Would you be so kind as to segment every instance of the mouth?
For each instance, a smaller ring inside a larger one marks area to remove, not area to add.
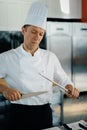
[[[40,43],[36,40],[32,41],[32,44],[36,44]]]

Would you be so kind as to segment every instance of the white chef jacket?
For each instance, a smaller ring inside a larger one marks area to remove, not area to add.
[[[15,101],[11,101],[12,103],[30,105],[39,105],[49,103],[52,95],[52,83],[48,81],[39,75],[39,73],[40,73],[46,76],[52,80],[54,80],[60,84],[64,86],[66,86],[66,84],[72,84],[72,83],[62,68],[60,64],[58,59],[55,54],[47,50],[42,49],[38,48],[33,57],[30,53],[29,53],[24,50],[21,43],[21,45],[15,49],[10,50],[6,52],[1,53],[0,56],[0,78],[5,78],[7,82],[10,87],[16,88],[22,93],[28,93],[42,91],[46,91],[48,92],[41,95],[31,97],[22,99]]]

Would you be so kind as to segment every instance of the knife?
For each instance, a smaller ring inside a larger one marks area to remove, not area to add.
[[[30,97],[36,96],[49,92],[47,91],[40,91],[38,92],[25,93],[21,93],[21,99],[27,98]],[[1,93],[0,96],[0,100],[4,100],[2,101],[7,100]]]
[[[53,81],[47,77],[43,75],[40,73],[39,74],[39,75],[51,82],[55,85],[59,87],[63,92],[68,92],[68,94],[72,94],[70,93],[72,92],[61,85],[54,81]]]
[[[64,123],[63,126],[68,130],[72,130],[72,128],[68,126],[68,125]]]
[[[33,92],[24,94],[24,93],[20,95],[22,95],[22,99],[31,97],[40,95],[48,92],[46,91],[42,91],[38,92]]]
[[[82,129],[87,130],[87,126],[83,125],[84,124],[79,123],[79,125]]]

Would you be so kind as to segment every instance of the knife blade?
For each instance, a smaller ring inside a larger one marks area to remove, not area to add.
[[[29,93],[23,94],[25,93],[20,94],[22,95],[22,99],[30,97],[37,96],[48,92],[46,91],[41,91],[39,92],[35,92]]]
[[[69,94],[72,92],[70,91],[61,85],[54,81],[53,81],[47,77],[43,75],[40,73],[38,74],[47,80],[51,82],[60,88],[64,93],[67,92]]]

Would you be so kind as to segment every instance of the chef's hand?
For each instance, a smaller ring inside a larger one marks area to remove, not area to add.
[[[67,93],[65,94],[69,97],[74,98],[78,98],[80,93],[79,90],[71,85],[66,85],[66,87],[64,87],[70,91],[70,93],[65,92]]]
[[[21,94],[17,89],[13,88],[12,88],[8,87],[10,88],[5,89],[2,93],[4,97],[8,100],[13,101],[19,100],[21,98]]]

